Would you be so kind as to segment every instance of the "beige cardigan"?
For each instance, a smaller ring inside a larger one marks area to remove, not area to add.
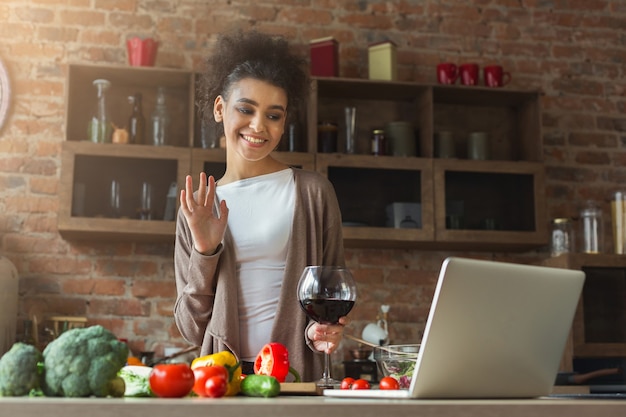
[[[291,365],[301,374],[303,381],[312,381],[321,378],[323,355],[311,349],[310,342],[305,336],[308,320],[302,311],[296,296],[299,276],[306,265],[345,265],[340,211],[333,186],[326,178],[315,172],[293,168],[297,193],[292,232],[289,244],[283,285],[270,341],[283,343],[288,348]],[[174,308],[175,320],[181,334],[188,342],[201,347],[201,355],[217,352],[228,349],[238,356],[239,346],[238,294],[232,238],[227,229],[222,248],[213,256],[202,255],[193,249],[192,237],[185,218],[180,210],[177,219],[175,251],[174,255],[177,298]]]

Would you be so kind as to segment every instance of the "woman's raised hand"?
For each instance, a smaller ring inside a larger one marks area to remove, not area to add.
[[[182,212],[186,219],[193,237],[195,250],[203,254],[208,255],[214,254],[222,240],[226,229],[228,214],[228,208],[225,201],[221,201],[219,207],[219,217],[214,212],[214,205],[216,190],[216,183],[213,176],[209,176],[207,188],[207,177],[203,171],[200,175],[200,183],[196,194],[194,197],[193,186],[193,181],[191,175],[187,175],[185,187],[180,194],[180,203]]]

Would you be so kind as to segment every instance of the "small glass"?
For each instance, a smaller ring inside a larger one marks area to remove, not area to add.
[[[346,138],[345,152],[348,154],[355,154],[355,145],[356,113],[356,107],[345,107]]]
[[[151,220],[152,216],[152,185],[148,182],[143,182],[142,184],[139,217],[142,220]]]
[[[112,180],[110,186],[109,211],[109,217],[115,218],[119,218],[121,213],[120,194],[121,193],[120,188],[121,188],[119,180]]]

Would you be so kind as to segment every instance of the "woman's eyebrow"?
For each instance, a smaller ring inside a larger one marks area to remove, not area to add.
[[[241,102],[249,104],[258,107],[259,105],[260,104],[255,101],[247,98],[241,98],[237,100],[237,102]],[[280,110],[284,112],[285,108],[281,105],[277,104],[269,107],[270,109],[275,110]]]

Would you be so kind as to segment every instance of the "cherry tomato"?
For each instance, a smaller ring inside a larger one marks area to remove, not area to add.
[[[358,379],[354,381],[351,386],[351,389],[356,390],[369,389],[371,388],[369,382],[363,379]]]
[[[400,387],[399,383],[395,378],[388,376],[382,378],[379,383],[379,388],[382,390],[398,390]]]
[[[194,368],[193,370],[195,381],[193,388],[193,392],[199,396],[203,397],[210,396],[206,391],[206,386],[207,380],[211,377],[217,376],[223,378],[228,384],[229,372],[225,367],[221,365],[213,365],[209,366],[202,366]]]
[[[356,379],[349,377],[345,377],[341,382],[340,389],[345,390],[346,390],[350,389],[355,380]]]
[[[222,397],[226,394],[228,387],[227,379],[219,375],[215,375],[210,377],[206,380],[205,387],[206,396],[213,398],[218,398]]]
[[[191,391],[194,385],[194,374],[189,365],[182,363],[164,364],[155,365],[152,370],[149,377],[149,382],[151,390],[159,397],[178,398],[188,395]]]

